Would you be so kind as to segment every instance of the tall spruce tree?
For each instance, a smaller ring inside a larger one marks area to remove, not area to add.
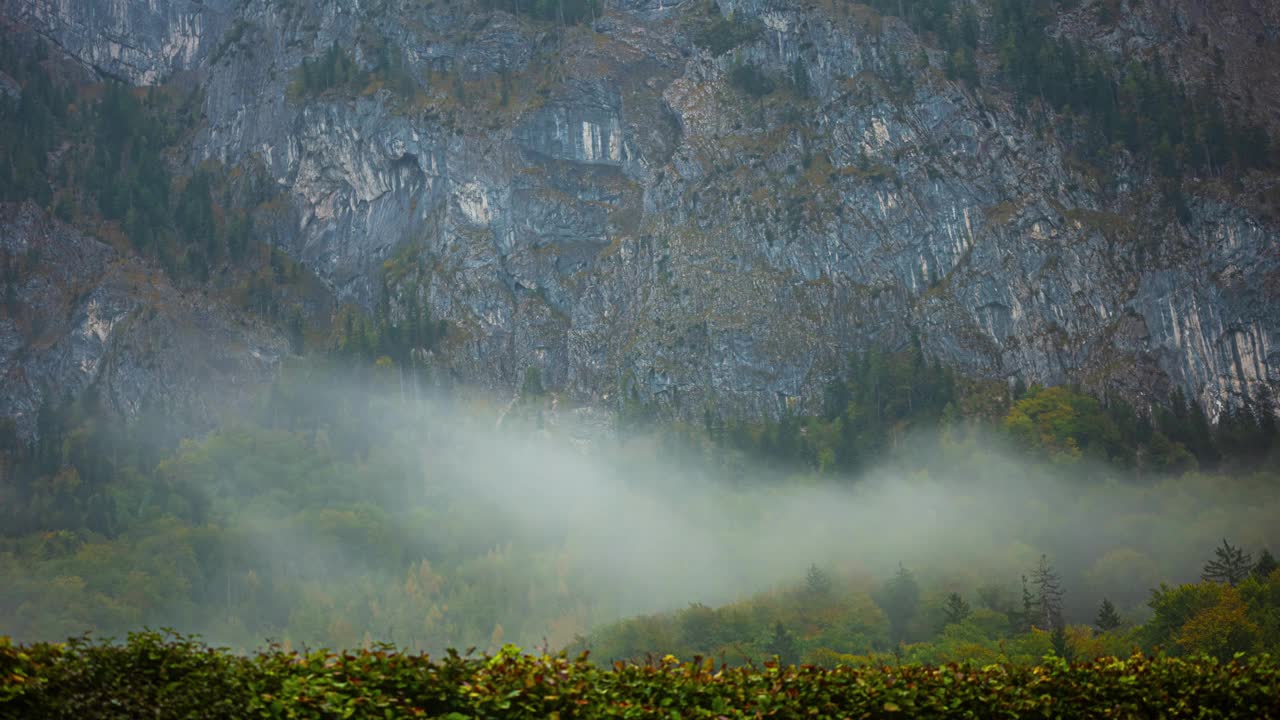
[[[1042,554],[1032,579],[1036,589],[1035,621],[1043,629],[1055,629],[1062,625],[1062,603],[1064,594],[1060,584],[1060,579],[1047,560],[1047,555]]]
[[[898,571],[885,585],[878,599],[880,605],[889,619],[891,639],[895,645],[907,640],[910,624],[915,617],[918,609],[920,594],[918,585],[912,573],[900,563]]]
[[[1027,577],[1024,574],[1021,578],[1022,588],[1022,605],[1020,611],[1014,610],[1009,610],[1011,628],[1015,634],[1025,633],[1030,631],[1035,613],[1035,600],[1029,588]]]
[[[777,621],[773,629],[773,634],[766,648],[766,652],[771,656],[776,656],[781,664],[786,665],[795,664],[798,660],[798,646],[794,636],[781,621]]]
[[[1119,628],[1122,623],[1121,619],[1116,609],[1109,599],[1104,598],[1099,608],[1095,621],[1095,627],[1101,632],[1109,632]]]
[[[1064,624],[1060,623],[1054,626],[1051,636],[1051,642],[1055,656],[1068,660],[1072,660],[1072,654],[1067,637]]]
[[[832,586],[831,580],[824,571],[815,564],[811,564],[806,574],[806,589],[812,596],[825,596],[830,593]]]
[[[1202,579],[1217,582],[1223,582],[1235,587],[1248,576],[1252,569],[1252,556],[1240,548],[1230,545],[1224,537],[1222,546],[1215,549],[1216,559],[1212,560],[1205,565],[1202,572]]]
[[[971,609],[969,605],[962,597],[959,593],[952,592],[948,596],[942,608],[943,613],[946,619],[946,624],[955,624],[963,622],[971,615]]]
[[[1260,553],[1259,557],[1252,570],[1253,575],[1260,579],[1265,579],[1280,566],[1268,549],[1264,548]]]

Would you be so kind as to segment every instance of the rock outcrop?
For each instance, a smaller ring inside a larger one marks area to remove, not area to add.
[[[562,29],[469,2],[282,0],[190,3],[2,1],[3,12],[35,26],[86,62],[139,84],[190,71],[204,89],[204,121],[183,148],[188,163],[259,164],[288,195],[288,219],[270,239],[312,270],[342,299],[373,305],[387,277],[393,312],[403,312],[411,292],[453,329],[435,357],[462,378],[499,387],[517,387],[527,366],[539,367],[544,384],[583,404],[610,407],[630,394],[691,417],[711,404],[733,414],[775,415],[787,408],[812,407],[851,353],[873,344],[901,347],[915,334],[928,352],[974,376],[1045,383],[1073,382],[1151,403],[1180,386],[1212,411],[1280,389],[1280,225],[1265,200],[1277,195],[1274,175],[1185,179],[1187,215],[1179,220],[1140,163],[1119,150],[1103,175],[1079,163],[1043,115],[1028,114],[994,82],[977,89],[944,76],[945,55],[901,22],[855,4],[727,0],[711,15],[702,3],[621,2],[584,24]],[[1203,3],[1150,1],[1102,24],[1092,2],[1053,29],[1120,57],[1200,44],[1184,74],[1198,80],[1196,57],[1222,55],[1226,101],[1274,125],[1278,79],[1259,78],[1248,58],[1274,57],[1280,44],[1273,6],[1242,0],[1234,22],[1203,13]],[[45,352],[50,367],[108,362],[100,327],[139,316],[139,302],[121,282],[99,282],[71,313],[78,330]],[[303,86],[300,65],[337,44],[365,71],[394,56],[408,83],[384,73],[318,90]],[[720,13],[759,30],[719,55],[695,40]],[[77,283],[118,261],[85,257]],[[31,350],[9,330],[5,357]],[[162,380],[120,369],[115,383]],[[1156,18],[1166,5],[1179,6],[1171,21]],[[139,325],[134,342],[158,343]]]
[[[33,436],[40,406],[47,403],[54,407],[93,386],[99,400],[115,416],[134,420],[148,410],[164,414],[175,434],[202,432],[223,412],[247,408],[289,347],[278,335],[204,295],[178,292],[160,274],[48,215],[31,203],[0,205],[0,250],[16,271],[17,281],[5,284],[12,294],[5,302],[22,310],[0,316],[0,403],[22,436]]]

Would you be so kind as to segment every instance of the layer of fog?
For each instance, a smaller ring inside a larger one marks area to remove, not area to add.
[[[879,467],[855,478],[792,476],[748,465],[728,472],[710,470],[696,450],[674,451],[671,444],[637,434],[622,440],[600,433],[587,443],[515,413],[498,423],[492,410],[470,411],[458,403],[418,404],[383,408],[381,421],[404,437],[404,488],[392,483],[368,492],[441,499],[455,507],[485,509],[465,519],[466,535],[447,538],[451,545],[469,547],[503,546],[565,548],[579,587],[590,588],[594,621],[682,607],[697,601],[713,606],[800,581],[811,563],[837,576],[881,582],[901,564],[916,572],[928,587],[959,591],[971,598],[979,585],[1000,584],[1013,596],[1021,575],[1030,573],[1043,552],[1064,578],[1069,620],[1087,623],[1103,594],[1136,613],[1157,583],[1193,582],[1221,537],[1250,549],[1279,548],[1280,487],[1264,478],[1234,480],[1224,488],[1202,475],[1134,481],[1084,461],[1067,467],[1031,462],[1000,447],[999,440],[959,428],[906,440]],[[431,529],[407,524],[397,528],[400,539],[417,544]],[[261,549],[267,553],[307,546],[306,536]]]

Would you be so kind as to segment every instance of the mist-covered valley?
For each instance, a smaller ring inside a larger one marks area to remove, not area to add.
[[[1280,489],[1267,465],[1232,473],[1144,473],[1087,455],[1044,454],[1017,445],[1011,425],[960,417],[908,425],[855,473],[786,462],[716,440],[725,433],[652,420],[623,431],[534,387],[511,402],[468,388],[422,391],[389,365],[353,370],[346,365],[304,361],[287,370],[248,415],[229,418],[213,432],[147,458],[91,417],[63,440],[72,466],[5,496],[7,537],[1,542],[0,632],[22,640],[53,640],[87,632],[116,638],[145,626],[199,633],[213,642],[246,651],[276,641],[290,647],[350,647],[381,642],[437,654],[448,648],[494,650],[507,643],[555,651],[592,649],[601,659],[734,648],[728,661],[767,660],[779,622],[795,635],[796,661],[884,653],[933,638],[946,626],[945,607],[953,592],[995,633],[1017,637],[1019,613],[1044,556],[1063,592],[1057,607],[1065,626],[1091,626],[1103,598],[1112,603],[1128,630],[1149,617],[1153,589],[1195,582],[1223,539],[1252,553],[1279,546]],[[692,608],[729,607],[739,618],[705,648],[681,635],[675,612]],[[905,572],[917,589],[907,620],[890,591]],[[791,429],[802,444],[814,442],[824,423],[812,419]],[[832,593],[815,610],[804,588],[816,581]],[[1027,617],[1025,630],[1052,631],[1050,620]],[[1142,642],[1131,634],[1115,641],[1122,652]]]

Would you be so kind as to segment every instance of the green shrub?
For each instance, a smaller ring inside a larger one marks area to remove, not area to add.
[[[260,717],[268,718],[501,717],[505,718],[686,717],[1081,717],[1280,717],[1280,668],[1266,655],[1228,661],[1134,657],[1073,664],[1052,659],[1039,666],[969,665],[825,669],[812,666],[717,668],[710,662],[682,663],[669,656],[657,663],[601,669],[580,658],[526,656],[510,645],[495,656],[463,657],[453,652],[440,659],[400,654],[386,646],[358,652],[300,654],[273,648],[248,659],[206,647],[190,638],[149,632],[132,635],[122,646],[74,641],[65,645],[0,646],[0,717],[166,718]]]
[[[0,717],[81,718],[221,718],[239,715],[254,699],[247,683],[256,675],[249,659],[205,646],[194,639],[170,633],[143,632],[131,634],[125,644],[92,643],[82,638],[59,644],[39,643],[24,649],[0,644]]]

